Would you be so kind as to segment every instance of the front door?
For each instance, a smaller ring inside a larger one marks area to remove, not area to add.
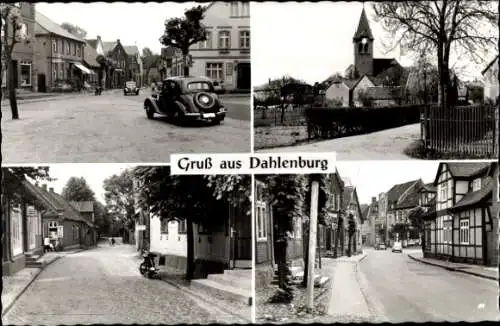
[[[250,89],[251,87],[251,74],[250,63],[239,63],[237,67],[237,88],[240,89]]]
[[[240,207],[234,207],[233,205],[229,205],[230,224],[231,236],[231,262],[230,264],[231,268],[251,268],[252,254],[252,245],[251,222],[251,216],[246,214]]]
[[[38,88],[38,92],[42,92],[42,93],[46,92],[46,78],[45,74],[38,74],[38,84],[37,82]]]

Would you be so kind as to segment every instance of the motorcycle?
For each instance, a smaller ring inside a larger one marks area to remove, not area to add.
[[[140,264],[139,269],[140,273],[144,276],[150,278],[150,279],[155,277],[158,276],[159,270],[155,265],[154,259],[156,255],[148,252],[144,252],[142,256],[143,256],[144,259],[142,263]]]

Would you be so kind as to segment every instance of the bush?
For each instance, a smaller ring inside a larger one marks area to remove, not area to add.
[[[344,108],[335,107],[323,108],[314,107],[305,109],[305,115],[307,123],[309,138],[334,138],[338,137],[372,132],[401,126],[419,122],[420,118],[420,110],[421,106],[414,105],[412,106],[399,106],[368,108],[352,108],[354,107]]]

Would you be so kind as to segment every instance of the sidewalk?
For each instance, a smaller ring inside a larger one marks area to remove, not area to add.
[[[366,301],[356,277],[357,269],[357,264],[366,257],[366,253],[363,254],[349,257],[340,257],[333,260],[336,266],[335,267],[331,283],[330,295],[327,312],[330,315],[344,318],[350,316],[354,316],[359,319],[366,320],[370,320],[371,316],[371,312]]]
[[[36,279],[43,269],[53,263],[57,260],[68,255],[82,251],[85,249],[77,249],[72,251],[60,252],[49,252],[44,254],[38,261],[42,262],[42,268],[32,268],[26,267],[15,274],[11,276],[2,276],[3,289],[1,297],[2,301],[2,315],[6,314],[10,309],[14,303]]]
[[[451,271],[459,272],[468,274],[488,279],[494,280],[498,280],[499,276],[499,271],[498,267],[489,267],[477,265],[457,263],[449,262],[447,261],[429,258],[424,258],[422,252],[407,254],[411,259],[427,264],[435,266],[444,268]]]

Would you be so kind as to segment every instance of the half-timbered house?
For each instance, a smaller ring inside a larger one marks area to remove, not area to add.
[[[498,191],[498,163],[461,163],[449,162],[440,164],[433,185],[437,190],[435,200],[435,209],[429,211],[425,218],[425,225],[426,243],[424,247],[424,257],[444,259],[451,261],[484,265],[494,265],[498,263],[498,198],[494,198]]]

